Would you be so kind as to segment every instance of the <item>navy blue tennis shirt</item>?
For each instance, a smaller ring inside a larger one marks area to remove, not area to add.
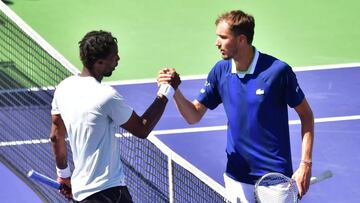
[[[259,177],[269,172],[278,172],[290,177],[293,173],[291,156],[287,105],[293,108],[300,104],[304,98],[304,94],[298,84],[295,74],[289,65],[271,56],[256,51],[252,64],[253,68],[252,73],[242,75],[237,73],[233,59],[219,61],[209,73],[204,88],[201,90],[197,100],[211,110],[215,108],[222,103],[226,112],[228,120],[227,141],[226,151],[228,159],[226,170],[226,174],[230,177],[238,181],[250,184],[254,184]]]

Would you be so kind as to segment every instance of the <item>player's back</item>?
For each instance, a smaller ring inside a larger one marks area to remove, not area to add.
[[[124,177],[121,162],[118,156],[120,152],[115,139],[115,127],[116,123],[121,123],[119,120],[114,123],[111,117],[112,107],[115,107],[114,102],[119,96],[112,87],[99,83],[95,78],[89,77],[71,76],[60,83],[55,92],[53,103],[53,108],[56,107],[62,118],[65,124],[73,156],[75,167],[72,177],[72,185],[74,196],[80,199],[89,195],[96,191],[115,186],[124,185]],[[124,110],[125,113],[113,110],[120,115],[125,114],[124,119],[128,119],[129,110]]]

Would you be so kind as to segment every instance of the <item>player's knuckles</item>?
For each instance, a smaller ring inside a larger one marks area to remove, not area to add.
[[[164,68],[164,69],[159,70],[159,74],[168,72],[168,69]]]

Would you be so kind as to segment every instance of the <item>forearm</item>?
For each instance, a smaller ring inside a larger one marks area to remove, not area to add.
[[[312,116],[305,119],[302,119],[302,147],[301,160],[308,161],[312,161],[312,153],[314,138],[314,127],[313,118]]]
[[[52,148],[54,155],[56,163],[56,166],[61,169],[66,168],[67,166],[67,153],[65,137],[66,133],[66,129],[62,120],[60,116],[58,115],[54,115],[56,116],[52,116],[52,122],[50,139],[52,144]]]
[[[174,98],[176,105],[179,111],[186,121],[190,124],[194,124],[200,121],[201,117],[202,117],[203,113],[200,113],[194,104],[185,98],[183,94],[182,94],[180,90],[177,90],[175,93]]]
[[[293,177],[296,181],[299,191],[299,196],[301,197],[306,194],[309,188],[312,168],[312,152],[314,137],[314,117],[311,109],[305,98],[295,109],[299,116],[301,121],[301,133],[302,138],[301,161],[299,167],[294,174]]]
[[[165,96],[161,95],[158,95],[155,99],[154,101],[148,108],[140,118],[141,118],[141,122],[143,126],[144,132],[140,134],[141,138],[146,138],[147,136],[153,129],[160,119],[165,109],[168,100]]]
[[[157,93],[157,96],[152,104],[148,108],[142,116],[138,116],[134,111],[128,121],[122,124],[121,127],[128,131],[134,135],[140,138],[145,138],[148,136],[160,119],[165,109],[168,100],[172,98],[175,91],[181,82],[179,75],[175,71],[175,69],[167,69],[169,68],[159,71],[158,81],[159,89]]]
[[[67,167],[67,156],[66,145],[65,140],[57,140],[54,142],[52,138],[52,149],[54,154],[56,165],[58,168],[63,169]]]
[[[301,160],[302,160],[306,162],[310,162],[311,164],[312,158],[312,153],[314,138],[314,117],[311,109],[306,99],[304,99],[295,109],[298,114],[301,121],[301,129],[302,143]]]
[[[308,112],[307,110],[307,113],[301,115],[300,117],[302,125],[302,142],[301,161],[298,169],[296,172],[296,179],[299,190],[299,194],[301,198],[304,194],[305,195],[309,188],[312,168],[312,152],[314,136],[314,124],[312,112],[311,113],[310,107]]]

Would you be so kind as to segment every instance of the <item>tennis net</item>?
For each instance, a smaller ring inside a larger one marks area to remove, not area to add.
[[[229,202],[225,197],[225,192],[223,187],[191,164],[162,143],[158,138],[151,134],[147,139],[140,139],[133,136],[120,128],[117,135],[122,149],[121,158],[124,164],[127,178],[127,184],[133,197],[135,202],[224,202]]]
[[[51,149],[49,137],[51,119],[50,114],[52,97],[56,85],[68,76],[78,73],[78,70],[53,48],[12,11],[0,1],[0,161],[3,163],[35,191],[44,202],[68,202],[57,191],[27,178],[26,175],[29,170],[33,169],[50,177],[57,177],[54,168],[55,164]],[[121,159],[124,164],[127,184],[135,202],[228,202],[224,196],[224,188],[172,151],[152,134],[145,140],[139,139],[119,128],[117,134],[119,145],[121,145]],[[70,168],[73,168],[70,149],[68,149]]]

